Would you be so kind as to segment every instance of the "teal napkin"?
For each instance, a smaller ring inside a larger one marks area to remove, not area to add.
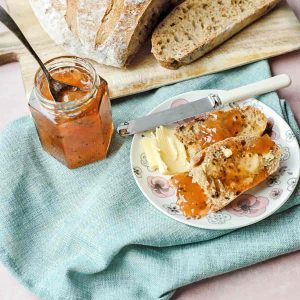
[[[196,281],[240,268],[286,253],[300,249],[300,194],[298,189],[282,209],[271,217],[252,226],[230,231],[213,231],[194,228],[175,221],[156,210],[145,198],[136,185],[131,173],[129,157],[131,138],[124,139],[114,134],[108,159],[71,171],[42,151],[32,120],[28,116],[13,122],[0,136],[0,259],[21,282],[43,299],[120,299],[124,300],[145,299],[169,299],[177,288]],[[263,61],[236,69],[186,81],[152,91],[128,97],[113,102],[113,115],[115,124],[143,115],[168,98],[183,92],[200,89],[228,89],[269,77],[270,73],[267,62]],[[280,101],[275,92],[259,98],[288,120],[299,140],[300,132],[286,101]]]

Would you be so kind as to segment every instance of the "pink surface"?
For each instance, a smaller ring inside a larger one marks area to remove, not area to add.
[[[38,300],[38,298],[36,297],[18,282],[4,267],[0,265],[0,299],[3,300]]]
[[[5,92],[0,97],[1,112],[0,119],[0,130],[9,122],[13,120],[29,113],[27,106],[27,102],[24,91],[19,63],[12,63],[6,65],[0,66],[0,90]]]
[[[300,277],[300,252],[284,256],[254,266],[199,282],[180,289],[174,295],[173,300],[191,300],[195,299],[208,300],[250,300],[254,299],[259,300],[268,300],[281,299],[296,300],[300,299],[300,291],[299,287]],[[28,114],[27,103],[22,83],[19,64],[15,63],[0,67],[0,90],[5,92],[0,94],[0,103],[1,107],[0,118],[0,131],[9,122],[21,116]],[[273,74],[286,73],[292,77],[293,83],[291,87],[280,91],[280,95],[289,101],[299,122],[300,118],[300,51],[272,59],[271,63]],[[4,267],[0,265],[0,300],[36,300],[37,298],[24,288]],[[299,0],[290,0],[291,3],[300,10],[300,4]],[[4,29],[0,23],[0,32]],[[0,4],[5,1],[0,0]]]
[[[289,255],[280,257],[254,266],[220,276],[214,277],[178,290],[172,300],[191,300],[195,299],[208,300],[268,300],[279,300],[283,299],[290,300],[300,300],[300,294],[299,284],[300,276],[300,268],[299,264],[300,258],[300,251]]]
[[[279,95],[283,98],[288,100],[292,108],[299,125],[300,123],[300,51],[296,51],[285,55],[274,58],[270,60],[271,67],[274,74],[286,73],[292,78],[292,83],[290,87],[279,91]],[[300,0],[298,4],[300,5]]]

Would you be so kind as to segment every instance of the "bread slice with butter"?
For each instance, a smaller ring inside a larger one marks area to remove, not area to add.
[[[203,189],[208,198],[207,203],[210,207],[211,211],[217,211],[223,208],[236,198],[242,193],[263,181],[271,174],[275,172],[279,167],[281,154],[282,152],[280,148],[267,134],[261,137],[256,136],[246,137],[233,137],[217,143],[198,153],[195,159],[195,165],[191,170],[190,174],[193,178],[193,181],[198,183]]]
[[[152,36],[152,52],[159,63],[164,67],[172,69],[176,69],[183,65],[189,64],[202,56],[228,39],[248,25],[256,20],[265,14],[278,4],[281,0],[220,0],[216,1],[206,0],[186,0],[175,8],[158,26],[155,30]]]
[[[176,131],[176,136],[185,146],[191,163],[193,163],[193,157],[200,151],[206,148],[216,142],[218,142],[230,137],[255,135],[260,136],[266,130],[268,121],[265,115],[259,110],[251,106],[247,106],[242,108],[239,107],[231,108],[224,110],[216,110],[203,115],[189,122],[177,126]]]

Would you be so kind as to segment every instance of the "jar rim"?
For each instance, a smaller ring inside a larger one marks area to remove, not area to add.
[[[38,69],[35,75],[34,82],[34,91],[37,97],[41,103],[49,109],[52,109],[64,111],[68,111],[73,110],[79,107],[90,99],[91,99],[97,89],[98,77],[95,69],[91,63],[84,59],[76,56],[59,56],[46,61],[44,64],[49,72],[50,72],[61,67],[75,67],[77,66],[85,69],[92,78],[93,82],[89,92],[83,96],[73,101],[65,102],[57,102],[48,99],[43,96],[40,91],[39,86],[39,80],[44,76],[45,76],[41,68]]]

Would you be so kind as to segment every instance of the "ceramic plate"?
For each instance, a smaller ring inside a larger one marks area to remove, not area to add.
[[[170,176],[165,176],[161,175],[157,172],[151,172],[148,167],[147,161],[140,142],[143,135],[139,134],[134,136],[131,148],[131,164],[134,177],[138,186],[147,199],[160,211],[172,218],[180,222],[193,226],[201,228],[217,230],[233,229],[249,225],[257,222],[271,215],[283,205],[289,198],[295,188],[298,181],[300,168],[300,156],[298,143],[290,127],[280,116],[267,106],[260,102],[254,99],[249,99],[238,103],[239,106],[251,105],[261,110],[273,123],[272,139],[281,146],[283,153],[279,170],[265,181],[254,188],[241,195],[224,209],[216,213],[211,213],[205,217],[200,219],[188,219],[182,215],[180,210],[176,202],[176,191],[168,183]],[[208,90],[201,90],[182,94],[167,100],[149,113],[153,113],[202,98],[213,92],[217,92],[222,93],[222,91]]]

